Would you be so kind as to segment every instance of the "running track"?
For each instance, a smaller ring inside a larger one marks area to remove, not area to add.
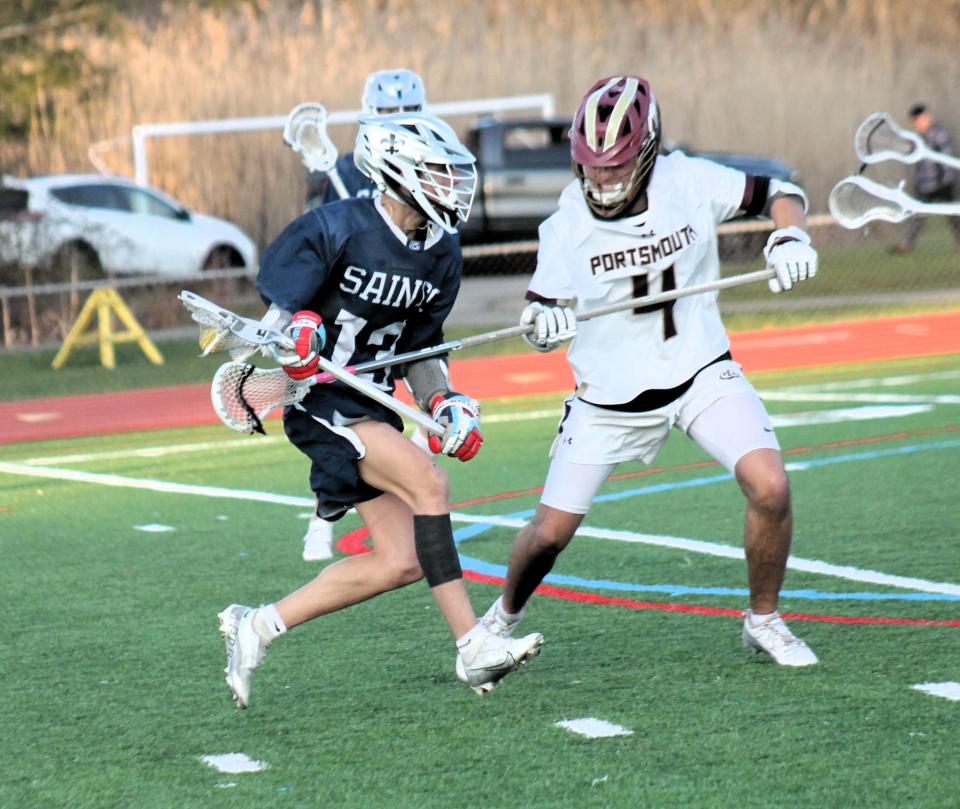
[[[850,321],[786,329],[769,329],[731,334],[732,351],[747,373],[947,354],[960,352],[960,311],[938,314]],[[208,424],[218,422],[209,400],[209,384],[197,384],[123,392],[0,402],[0,444]],[[563,350],[542,355],[531,351],[523,354],[469,359],[452,354],[451,373],[456,386],[481,400],[511,396],[566,392],[572,388],[572,379]]]

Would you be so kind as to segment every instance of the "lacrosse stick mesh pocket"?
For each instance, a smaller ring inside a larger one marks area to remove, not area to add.
[[[830,193],[829,202],[830,212],[843,227],[855,228],[875,219],[882,219],[892,222],[901,221],[904,213],[902,206],[893,200],[878,196],[851,177],[838,183]]]
[[[861,158],[873,162],[870,158],[881,156],[894,159],[896,155],[907,156],[911,155],[916,148],[916,144],[909,136],[905,135],[893,125],[886,115],[877,115],[869,117],[860,127],[855,134],[854,144],[857,155]]]
[[[221,420],[230,428],[243,433],[266,433],[261,422],[273,409],[300,401],[309,389],[309,386],[300,386],[280,369],[260,369],[244,362],[231,362],[221,365],[214,377],[211,390],[211,397],[214,408]]]

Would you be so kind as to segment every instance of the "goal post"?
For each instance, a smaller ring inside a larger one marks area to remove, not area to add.
[[[156,138],[223,133],[240,133],[275,129],[282,130],[287,119],[287,114],[276,116],[265,116],[148,124],[139,124],[133,127],[130,137],[133,152],[134,178],[137,183],[143,185],[149,184],[148,140]],[[505,112],[528,109],[537,110],[546,118],[556,114],[553,94],[524,95],[426,104],[425,111],[443,117]],[[357,109],[329,112],[327,119],[327,125],[343,125],[357,122],[363,111]],[[89,151],[90,159],[98,169],[102,170],[99,155],[108,145],[116,145],[118,138],[93,144]]]

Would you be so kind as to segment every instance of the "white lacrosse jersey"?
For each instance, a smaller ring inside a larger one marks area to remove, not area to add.
[[[609,221],[594,218],[585,202],[578,181],[571,182],[561,194],[558,211],[540,225],[537,266],[529,286],[530,293],[548,299],[576,299],[575,309],[578,313],[638,297],[715,281],[721,277],[716,225],[736,215],[742,206],[747,175],[716,163],[675,152],[657,159],[648,189],[648,210],[635,216]],[[675,388],[729,349],[729,341],[719,314],[716,291],[682,298],[666,304],[604,315],[578,324],[578,333],[568,349],[568,359],[573,369],[581,398],[597,404],[623,404],[648,390]]]

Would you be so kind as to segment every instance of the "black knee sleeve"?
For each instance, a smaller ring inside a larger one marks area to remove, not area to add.
[[[429,586],[434,587],[463,577],[455,544],[449,515],[414,515],[414,539],[417,558]]]

